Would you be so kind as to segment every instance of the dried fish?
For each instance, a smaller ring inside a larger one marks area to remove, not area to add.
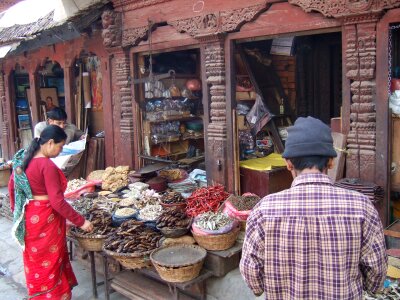
[[[75,179],[68,181],[67,188],[65,192],[68,193],[76,190],[80,188],[86,184],[87,184],[87,181],[85,179],[81,178],[79,179]]]
[[[229,216],[224,213],[221,213],[207,212],[200,215],[196,218],[195,224],[199,227],[203,229],[210,230],[219,230],[219,229],[224,227],[233,222],[233,221]]]

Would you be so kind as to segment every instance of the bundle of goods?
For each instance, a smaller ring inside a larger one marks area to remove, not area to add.
[[[185,282],[196,278],[200,273],[204,261],[207,254],[207,250],[195,245],[175,245],[171,246],[160,248],[153,251],[150,256],[152,262],[161,278],[169,282]]]
[[[178,237],[183,235],[187,233],[191,224],[191,220],[185,213],[178,209],[167,209],[157,218],[156,223],[157,228],[162,232],[164,236],[169,237]]]
[[[151,265],[149,258],[149,255],[151,251],[158,247],[158,243],[161,238],[161,234],[145,226],[139,222],[132,220],[123,223],[116,231],[109,235],[104,244],[103,250],[106,254],[111,256],[121,263],[125,268],[131,269],[147,267]]]
[[[224,189],[222,185],[213,186],[200,188],[194,191],[191,196],[187,198],[187,204],[186,211],[187,215],[194,217],[200,214],[205,212],[212,211],[216,212],[220,207],[223,202],[227,199],[229,195]]]
[[[188,178],[176,183],[168,183],[168,187],[173,190],[180,193],[184,194],[188,193],[192,193],[197,187],[198,189],[198,185],[196,181],[190,178]]]
[[[102,177],[102,189],[104,190],[108,190],[114,192],[123,187],[127,186],[129,182],[128,181],[129,166],[119,166],[115,168],[111,167],[106,168],[106,169]]]
[[[227,200],[224,205],[223,212],[234,218],[242,221],[246,221],[251,211],[256,204],[260,201],[260,197],[254,194],[246,193],[241,196],[237,196],[231,195]]]
[[[107,212],[101,209],[91,208],[84,217],[88,220],[93,224],[93,231],[89,233],[83,231],[79,228],[74,227],[71,232],[75,237],[78,241],[82,248],[88,251],[101,251],[103,244],[105,239],[108,234],[114,231],[114,229],[111,225],[111,215]]]
[[[103,174],[104,176],[105,170],[94,170],[96,171],[92,171],[87,177],[87,180],[90,180],[101,181],[102,179]]]
[[[224,250],[229,248],[233,246],[238,236],[239,232],[238,222],[227,215],[223,213],[218,213],[209,212],[198,215],[196,218],[195,216],[192,226],[192,233],[194,238],[199,245],[208,250]]]
[[[177,169],[177,168],[175,169],[167,169],[159,171],[159,175],[160,177],[164,177],[168,182],[176,182],[174,181],[182,180],[188,177],[188,175],[186,171],[182,169]]]
[[[334,183],[335,186],[340,187],[346,189],[357,191],[365,195],[369,198],[372,203],[377,203],[383,200],[384,196],[384,189],[381,187],[371,182],[367,182],[362,180],[358,178],[344,178]]]
[[[157,193],[153,190],[146,190],[140,191],[133,189],[128,193],[123,195],[124,199],[130,199],[125,202],[128,203],[134,202],[128,206],[132,206],[137,209],[139,210],[144,208],[148,205],[159,205],[160,201],[161,195]],[[125,203],[124,201],[123,204]]]

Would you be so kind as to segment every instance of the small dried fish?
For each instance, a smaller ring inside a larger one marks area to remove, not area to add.
[[[233,222],[233,221],[229,216],[224,213],[221,213],[207,212],[200,215],[196,218],[195,224],[201,228],[209,230],[218,230]]]

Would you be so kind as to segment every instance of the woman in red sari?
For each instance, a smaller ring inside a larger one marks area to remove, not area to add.
[[[22,230],[23,234],[21,245],[24,249],[23,254],[24,267],[29,298],[34,300],[47,299],[59,299],[66,300],[71,299],[71,289],[78,284],[71,267],[66,244],[66,219],[89,233],[93,228],[92,224],[74,210],[65,200],[63,195],[67,185],[67,181],[63,173],[50,159],[57,156],[61,151],[67,137],[62,128],[51,124],[43,130],[40,137],[33,140],[27,150],[23,153],[20,167],[14,168],[15,178],[13,173],[9,183],[9,190],[11,205],[14,215],[14,224],[22,219],[17,230]],[[27,181],[18,182],[21,174],[26,175]],[[23,195],[31,195],[31,197],[21,197],[21,186]],[[14,164],[18,165],[18,158],[14,157]]]

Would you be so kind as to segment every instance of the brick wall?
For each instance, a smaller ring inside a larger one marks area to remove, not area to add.
[[[284,91],[288,98],[292,109],[295,112],[296,91],[295,72],[295,67],[296,61],[294,56],[290,56],[272,55],[272,64],[275,70],[280,78]]]

